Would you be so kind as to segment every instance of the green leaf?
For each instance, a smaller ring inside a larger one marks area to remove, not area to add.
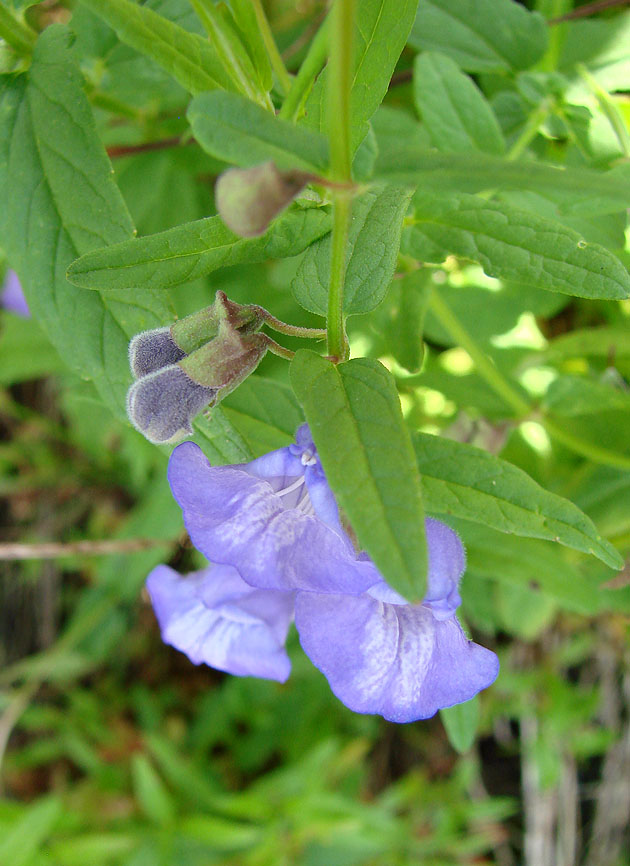
[[[480,523],[475,524],[457,520],[456,527],[465,541],[467,553],[467,572],[463,582],[464,596],[467,576],[473,575],[506,584],[540,592],[559,603],[564,609],[587,615],[608,607],[614,601],[607,592],[600,589],[598,582],[582,571],[575,562],[569,561],[563,549],[547,541],[507,535]]]
[[[291,364],[291,383],[304,411],[328,480],[357,537],[360,548],[368,552],[388,583],[410,601],[419,601],[424,597],[426,584],[426,547],[419,478],[408,432],[403,420],[395,384],[390,374],[379,362],[369,359],[358,359],[335,365],[310,350],[299,350]]]
[[[587,379],[583,377],[564,375],[553,381],[550,385],[541,403],[542,407],[555,415],[566,416],[587,415],[609,410],[618,410],[630,412],[630,394],[624,387],[616,387],[610,383]]]
[[[115,30],[120,40],[156,62],[188,91],[193,94],[218,88],[235,91],[238,87],[224,68],[210,43],[199,35],[190,32],[155,12],[146,5],[139,5],[129,0],[81,0],[82,4],[102,19]]]
[[[453,748],[462,755],[468,752],[474,743],[478,727],[480,711],[478,696],[474,696],[471,700],[440,710],[440,717],[450,743]]]
[[[374,172],[374,180],[403,185],[443,194],[451,191],[472,193],[490,190],[512,189],[537,191],[549,197],[555,196],[560,199],[559,212],[592,215],[618,212],[624,210],[630,197],[630,172],[624,164],[608,172],[598,172],[582,167],[575,169],[553,166],[538,162],[509,160],[483,153],[440,153],[428,150],[406,138],[401,138],[398,147],[390,145],[383,155],[378,155]]]
[[[39,38],[28,77],[3,80],[0,101],[4,121],[0,126],[0,195],[4,203],[2,237],[7,256],[19,274],[30,308],[63,359],[83,377],[91,378],[107,404],[122,417],[130,376],[127,359],[127,341],[134,333],[166,323],[171,315],[165,301],[140,290],[132,296],[117,293],[88,296],[69,285],[65,278],[65,269],[71,261],[89,250],[129,238],[133,229],[126,207],[113,180],[111,166],[96,133],[93,117],[82,87],[82,77],[67,48],[70,33],[65,28],[53,24]]]
[[[450,152],[482,151],[500,156],[505,150],[505,143],[497,120],[490,106],[478,88],[468,76],[461,72],[456,63],[448,57],[438,53],[428,52],[417,56],[414,65],[413,91],[415,103],[434,146],[443,151]]]
[[[630,358],[630,334],[627,328],[605,326],[589,329],[579,329],[560,336],[551,341],[540,357],[544,361],[555,363],[566,359],[588,357],[626,359]]]
[[[67,366],[49,342],[36,321],[12,315],[3,315],[0,327],[0,384],[8,385],[53,374],[67,370]]]
[[[514,0],[421,0],[409,41],[417,50],[440,51],[449,55],[463,68],[471,72],[504,72],[529,68],[544,54],[548,40],[546,20],[539,14],[530,12]]]
[[[262,89],[267,92],[271,90],[273,81],[271,64],[257,20],[251,0],[227,0],[236,24],[242,34],[251,57],[253,65]]]
[[[344,290],[344,311],[348,314],[365,313],[375,308],[382,300],[393,276],[400,244],[402,222],[411,198],[410,191],[394,187],[375,187],[353,202],[352,218],[347,247],[347,266]],[[312,312],[326,316],[330,269],[331,239],[329,235],[311,246],[302,260],[291,286],[294,296],[300,305]]]
[[[414,200],[416,206],[413,231],[407,240],[405,251],[415,256],[415,235],[419,241],[418,258],[426,251],[426,242],[456,255],[478,262],[489,276],[528,284],[543,289],[586,298],[623,299],[630,295],[630,275],[616,257],[602,246],[586,242],[579,233],[563,225],[513,207],[505,203],[467,195],[453,196],[448,199],[417,195]]]
[[[131,767],[133,784],[136,797],[143,811],[151,821],[161,827],[172,823],[175,816],[175,806],[172,796],[167,790],[162,780],[145,754],[135,753],[132,757]]]
[[[394,69],[407,40],[414,18],[418,0],[362,0],[357,6],[350,116],[353,147],[357,147],[367,134],[367,122],[378,108],[387,92]],[[325,69],[318,78],[306,103],[305,125],[324,133],[327,128],[325,90],[329,72]]]
[[[254,454],[248,444],[220,407],[215,407],[206,416],[202,415],[197,417],[193,423],[195,433],[194,440],[202,449],[213,465],[223,465],[249,462],[254,458]]]
[[[45,797],[24,808],[22,816],[9,831],[0,842],[0,863],[16,866],[26,866],[45,841],[61,816],[62,812],[61,801],[56,797]]]
[[[478,523],[506,533],[555,541],[565,546],[596,556],[612,568],[620,569],[624,562],[613,546],[600,535],[590,519],[568,500],[545,490],[519,468],[475,447],[432,435],[416,433],[413,440],[422,480],[422,485],[427,511],[451,515]]]
[[[330,230],[329,214],[318,208],[302,209],[294,205],[260,237],[243,239],[229,230],[218,216],[187,223],[166,231],[96,250],[73,262],[68,271],[68,278],[74,285],[89,289],[127,289],[137,287],[164,290],[195,279],[225,266],[246,262],[257,262],[296,255],[314,241]]]
[[[213,156],[229,163],[248,168],[271,159],[281,171],[296,168],[317,173],[327,172],[328,163],[328,145],[324,136],[307,130],[275,116],[249,100],[237,95],[218,91],[213,93],[205,93],[193,99],[187,113],[195,137],[202,147]]]
[[[526,585],[521,585],[502,583],[495,588],[495,608],[503,630],[524,640],[532,641],[539,637],[542,631],[550,626],[558,610],[558,606],[552,598]]]
[[[394,281],[387,300],[388,316],[384,328],[393,356],[400,365],[410,372],[419,372],[424,356],[424,345],[422,337],[426,312],[432,286],[432,275],[430,269],[418,269]]]
[[[241,435],[256,458],[268,452],[291,444],[295,438],[295,432],[304,419],[302,412],[291,389],[277,381],[269,380],[257,375],[251,375],[235,391],[222,401],[221,407],[225,416]]]

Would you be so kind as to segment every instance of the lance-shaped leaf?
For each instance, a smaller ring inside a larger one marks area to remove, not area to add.
[[[113,28],[121,40],[157,63],[191,94],[222,88],[233,91],[237,89],[237,84],[224,68],[211,44],[200,36],[188,31],[158,14],[146,5],[140,5],[128,0],[80,0],[83,4]]]
[[[295,206],[277,220],[265,234],[259,237],[243,239],[229,230],[218,216],[187,223],[169,230],[96,250],[72,263],[68,271],[68,278],[74,285],[89,289],[126,289],[141,286],[147,289],[167,289],[208,274],[221,267],[242,263],[253,263],[296,255],[331,229],[329,215],[320,208],[302,209]]]
[[[497,120],[488,102],[470,78],[461,71],[455,62],[448,57],[436,52],[426,52],[417,56],[414,65],[414,101],[434,146],[443,151],[465,152],[478,150],[501,156],[505,149],[505,143]]]
[[[344,312],[348,314],[365,313],[375,308],[382,301],[393,276],[399,247],[403,221],[412,193],[402,188],[388,187],[374,187],[353,202],[352,216],[347,249],[347,263],[344,292]],[[331,237],[327,236],[309,248],[299,267],[291,287],[294,295],[299,304],[309,311],[326,316],[328,289],[330,277]]]
[[[299,350],[291,364],[291,383],[304,411],[328,480],[357,537],[360,548],[368,552],[388,583],[410,601],[417,602],[424,597],[426,585],[426,545],[419,476],[408,431],[404,423],[395,384],[390,374],[379,362],[369,359],[358,359],[335,365],[309,350]]]
[[[414,256],[415,242],[419,240],[418,259],[426,255],[427,241],[439,249],[478,262],[489,276],[516,281],[548,290],[585,298],[622,299],[630,296],[630,275],[617,258],[601,245],[586,242],[579,233],[561,224],[515,208],[508,204],[468,195],[454,196],[448,199],[438,199],[431,196],[417,195],[415,201],[414,229],[406,239],[405,251]]]
[[[209,154],[228,163],[248,167],[272,160],[280,170],[300,169],[320,173],[325,172],[328,164],[328,145],[324,136],[304,129],[277,117],[243,97],[219,91],[200,95],[191,102],[187,115],[196,139]]]
[[[397,146],[390,141],[382,156],[377,157],[373,180],[402,185],[442,194],[446,192],[475,192],[506,189],[535,191],[558,200],[560,211],[569,214],[584,214],[590,217],[596,214],[614,213],[625,209],[630,198],[630,169],[624,163],[607,172],[599,172],[585,168],[574,169],[554,166],[532,161],[516,161],[481,153],[442,153],[428,150],[408,138],[401,138]]]
[[[91,109],[83,91],[81,75],[68,48],[70,33],[59,25],[52,25],[40,35],[28,76],[4,79],[0,96],[4,121],[0,126],[0,189],[4,206],[2,210],[2,244],[19,274],[31,309],[64,360],[82,376],[91,378],[105,400],[121,417],[130,376],[127,361],[127,341],[134,333],[161,325],[170,318],[167,301],[140,290],[131,295],[116,293],[106,295],[81,293],[67,282],[64,270],[73,259],[89,250],[129,238],[133,227],[127,210],[113,179],[111,166],[96,131]]]
[[[418,7],[417,15],[409,41],[415,48],[425,50],[438,50],[451,56],[462,68],[472,72],[494,72],[525,69],[533,65],[544,53],[548,39],[546,22],[540,14],[530,12],[514,0],[422,0]]]
[[[407,40],[414,18],[417,5],[416,0],[362,0],[357,4],[351,97],[350,124],[353,147],[357,147],[366,135],[368,121],[381,103],[388,89],[394,69]],[[323,133],[327,127],[325,96],[329,70],[325,69],[319,76],[307,101],[304,124]]]
[[[422,487],[427,510],[431,513],[446,514],[480,523],[502,532],[536,538],[553,540],[573,549],[594,555],[612,568],[621,568],[624,562],[613,546],[601,536],[590,519],[572,502],[545,490],[519,468],[475,447],[432,435],[417,433],[413,439],[418,464],[422,477]]]

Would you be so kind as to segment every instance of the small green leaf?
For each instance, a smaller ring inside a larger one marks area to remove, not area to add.
[[[365,313],[375,308],[382,300],[393,276],[399,247],[403,221],[410,199],[410,191],[394,187],[373,188],[353,202],[352,215],[347,251],[347,266],[344,291],[344,311],[348,314]],[[310,247],[301,262],[291,287],[294,295],[299,304],[309,311],[322,315],[326,315],[330,271],[331,237],[327,236]]]
[[[152,822],[161,827],[172,823],[175,816],[175,806],[174,801],[157,772],[145,754],[135,753],[132,757],[131,765],[133,785],[136,797],[144,813]]]
[[[187,115],[196,139],[205,150],[213,156],[231,164],[248,167],[272,160],[280,170],[300,169],[322,174],[328,170],[328,145],[324,136],[306,130],[280,118],[241,96],[218,91],[211,93],[204,93],[192,100]]]
[[[426,584],[426,547],[419,478],[408,432],[403,420],[395,384],[390,374],[379,362],[368,359],[358,359],[335,365],[310,350],[299,350],[291,364],[291,384],[303,408],[329,482],[358,539],[359,546],[368,552],[388,583],[410,601],[419,601],[424,597]]]
[[[291,444],[294,440],[296,430],[304,420],[302,412],[291,389],[276,381],[266,379],[257,375],[251,375],[231,394],[223,402],[221,407],[225,416],[240,433],[256,458],[270,451]]]
[[[45,797],[26,807],[23,811],[22,817],[17,821],[0,842],[0,863],[12,866],[25,866],[30,863],[34,855],[39,851],[62,814],[62,803],[57,797]]]
[[[296,255],[330,229],[329,215],[321,209],[315,208],[304,210],[295,206],[276,221],[268,231],[261,237],[242,239],[229,230],[218,216],[187,223],[157,234],[131,240],[93,251],[72,263],[68,270],[68,278],[74,285],[89,289],[128,289],[140,286],[146,289],[165,290],[208,274],[221,267],[247,262],[260,262],[270,258],[281,258]]]
[[[471,700],[440,710],[440,717],[450,743],[455,750],[461,754],[468,752],[475,741],[480,715],[479,699],[476,695]]]
[[[607,172],[599,172],[581,167],[577,169],[559,167],[532,161],[516,161],[481,153],[441,153],[429,150],[410,138],[402,137],[396,147],[393,142],[377,159],[374,174],[374,181],[382,181],[439,193],[464,192],[474,193],[489,190],[509,189],[538,191],[544,195],[558,198],[560,212],[589,215],[612,213],[624,210],[630,197],[630,171],[627,166],[621,165]]]
[[[588,329],[579,329],[560,336],[551,341],[540,357],[543,361],[555,363],[571,358],[592,357],[607,359],[630,359],[630,333],[627,328],[606,326]]]
[[[237,85],[224,68],[210,43],[199,35],[190,32],[153,11],[148,5],[140,5],[128,0],[80,0],[83,4],[113,28],[121,40],[156,62],[186,90],[193,94],[222,87],[227,90],[237,90]]]
[[[67,367],[44,334],[36,321],[12,315],[3,315],[0,326],[0,384],[7,385],[66,371]]]
[[[538,13],[532,13],[514,0],[421,0],[409,41],[418,50],[439,51],[449,55],[463,68],[471,72],[504,72],[529,68],[544,54],[548,40],[546,20]]]
[[[388,300],[390,313],[385,328],[393,356],[400,365],[410,372],[418,372],[422,364],[424,353],[423,332],[425,315],[432,287],[431,271],[427,269],[418,269],[394,281]]]
[[[541,403],[542,407],[555,415],[566,416],[588,415],[610,410],[617,410],[630,412],[630,393],[626,390],[625,385],[619,376],[621,387],[615,387],[613,383],[591,380],[583,377],[564,375],[553,381],[550,385]]]
[[[461,72],[456,63],[448,57],[438,53],[428,52],[417,56],[414,65],[414,95],[415,103],[434,146],[443,151],[450,152],[482,151],[500,156],[505,150],[505,143],[497,120],[490,106],[478,88],[468,76]]]
[[[475,447],[432,435],[416,433],[413,440],[422,480],[423,493],[427,511],[452,515],[491,527],[502,532],[528,537],[553,540],[573,549],[594,555],[612,568],[620,569],[624,562],[614,547],[600,535],[590,519],[572,502],[545,490],[519,468]]]
[[[414,18],[418,0],[362,0],[357,4],[350,119],[353,146],[355,150],[367,133],[367,123],[382,101],[387,92],[394,69],[407,40]],[[324,133],[327,128],[325,93],[329,73],[325,69],[318,78],[306,104],[305,125]]]
[[[405,251],[416,256],[414,234],[420,242],[418,252],[419,257],[426,252],[426,241],[453,254],[478,262],[489,276],[523,283],[543,289],[586,298],[623,299],[630,295],[630,275],[616,257],[602,246],[586,242],[579,233],[561,224],[497,201],[489,201],[481,197],[463,195],[442,199],[418,194],[414,200],[416,206],[413,232],[408,236]]]

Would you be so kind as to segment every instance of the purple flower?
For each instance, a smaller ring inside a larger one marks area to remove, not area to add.
[[[27,303],[18,277],[14,270],[9,269],[6,273],[4,285],[0,291],[0,306],[25,318],[29,318],[31,314]]]
[[[215,634],[212,616],[222,616],[223,597],[216,586],[226,572],[244,599],[269,599],[264,618],[268,628],[276,625],[275,637],[284,636],[294,606],[296,625],[304,651],[326,676],[334,693],[353,711],[378,714],[400,723],[433,716],[437,710],[469,699],[493,682],[499,670],[496,654],[466,639],[454,612],[460,603],[458,585],[465,566],[464,549],[455,531],[430,517],[426,522],[429,566],[427,594],[420,605],[411,605],[388,585],[365,553],[357,553],[342,526],[336,502],[329,487],[307,427],[298,429],[296,443],[245,465],[212,468],[199,448],[189,441],[174,449],[169,466],[169,480],[194,544],[217,566],[210,572],[214,592],[205,591],[208,572],[183,580],[162,566],[151,574],[149,588],[166,641],[185,651],[196,664],[203,660],[226,671],[255,674],[254,667],[263,657],[245,629],[240,637],[233,628],[229,644]]]
[[[152,571],[147,580],[147,587],[165,642],[184,652],[196,664],[203,663],[235,675],[248,675],[285,682],[292,666],[283,646],[293,614],[293,599],[289,593],[253,589],[241,579],[236,570],[228,566],[215,566],[182,578],[168,566],[160,565]]]

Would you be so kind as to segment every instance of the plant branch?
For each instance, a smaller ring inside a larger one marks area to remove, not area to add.
[[[30,55],[37,39],[37,34],[32,29],[21,22],[0,2],[0,37],[13,47],[16,51],[22,55]]]
[[[334,182],[349,185],[352,181],[352,151],[350,122],[353,48],[356,0],[335,0],[331,14],[330,53],[327,98],[331,177]],[[351,192],[340,188],[332,191],[333,211],[330,278],[327,315],[328,355],[339,360],[345,360],[349,354],[343,311],[343,301],[346,270],[346,251],[350,225],[352,201]]]
[[[161,546],[167,546],[173,543],[173,539],[139,539],[130,539],[86,540],[66,543],[54,542],[32,543],[0,543],[0,561],[35,559],[54,559],[80,555],[112,555],[138,552]]]
[[[304,104],[312,88],[315,79],[325,64],[328,54],[328,48],[330,24],[330,14],[324,21],[317,32],[294,80],[279,113],[279,117],[294,121],[302,114]]]
[[[565,21],[586,17],[611,7],[630,5],[630,0],[597,0],[597,2],[593,2],[580,7],[548,21],[548,25],[556,25]]]

